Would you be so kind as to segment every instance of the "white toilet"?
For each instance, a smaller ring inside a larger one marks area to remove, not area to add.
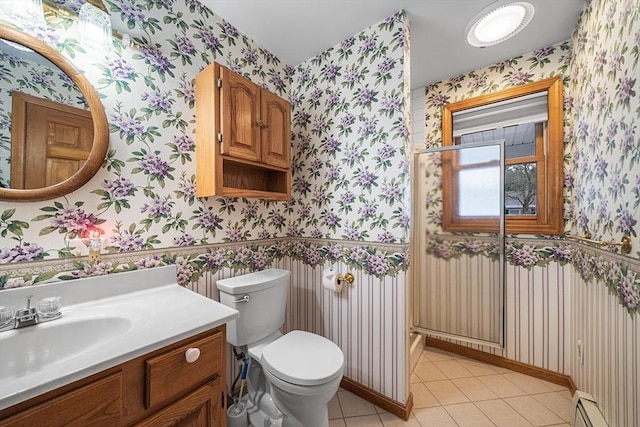
[[[293,331],[283,335],[279,329],[284,323],[290,272],[286,270],[270,269],[217,281],[217,287],[220,292],[220,302],[239,311],[239,318],[227,324],[227,341],[234,346],[240,348],[252,358],[248,376],[248,397],[247,408],[251,426],[258,427],[270,426],[299,427],[328,427],[328,402],[335,395],[343,375],[344,357],[340,348],[328,339],[312,333],[301,331]]]

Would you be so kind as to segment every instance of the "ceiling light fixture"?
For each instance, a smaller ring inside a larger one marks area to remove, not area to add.
[[[534,9],[533,5],[527,2],[519,1],[506,1],[502,0],[492,4],[478,13],[470,22],[467,26],[466,30],[467,40],[470,45],[477,47],[485,47],[495,45],[504,41],[512,37],[523,29],[531,20],[534,14]]]
[[[91,49],[98,49],[104,52],[110,52],[112,47],[112,30],[110,18],[106,8],[101,0],[86,0],[80,9],[78,16],[78,37],[84,47]]]

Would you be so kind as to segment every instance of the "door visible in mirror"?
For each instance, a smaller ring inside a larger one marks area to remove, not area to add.
[[[89,111],[17,92],[12,92],[12,116],[11,172],[11,181],[10,188],[19,189],[34,189],[52,186],[73,176],[82,166],[90,154],[93,137],[93,125]]]
[[[63,181],[77,172],[90,152],[93,139],[93,127],[90,112],[82,92],[65,73],[45,57],[16,43],[0,38],[0,55],[3,77],[0,81],[0,114],[3,124],[0,128],[0,184],[3,188],[24,189],[33,189],[46,187]],[[86,152],[74,165],[68,163],[64,165],[54,159],[68,159],[72,153],[62,154],[61,148],[69,149],[69,129],[63,130],[61,125],[66,113],[84,117],[81,128],[89,130],[81,136],[82,150]],[[66,134],[63,146],[53,140],[58,139],[62,136],[61,131]],[[40,171],[47,179],[36,176],[35,171]],[[54,116],[50,113],[54,111],[59,111]],[[31,172],[25,176],[27,169]]]
[[[52,199],[75,191],[91,179],[100,168],[108,151],[109,137],[108,125],[104,108],[94,88],[82,73],[53,47],[30,35],[11,27],[0,24],[0,130],[0,200],[23,202]]]

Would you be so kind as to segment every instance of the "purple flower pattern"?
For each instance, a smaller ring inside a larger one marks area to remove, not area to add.
[[[365,239],[385,243],[406,241],[409,206],[403,206],[406,181],[406,123],[394,124],[387,118],[402,116],[407,104],[402,76],[402,49],[406,36],[399,28],[405,24],[403,14],[397,14],[330,49],[294,70],[242,35],[232,25],[215,16],[196,0],[186,0],[181,21],[188,23],[210,20],[206,25],[181,28],[170,19],[162,20],[179,2],[164,0],[157,2],[113,2],[112,12],[131,28],[144,28],[155,20],[163,24],[138,37],[143,48],[119,51],[104,60],[112,79],[101,83],[101,68],[89,64],[87,74],[99,91],[109,118],[112,154],[96,179],[100,190],[106,192],[109,200],[121,200],[127,204],[109,204],[91,194],[91,189],[81,189],[72,201],[85,200],[77,217],[56,207],[61,233],[80,232],[98,222],[124,215],[128,222],[136,222],[145,215],[160,221],[151,223],[148,229],[104,230],[115,252],[176,245],[193,246],[199,243],[218,243],[225,237],[211,232],[211,228],[224,229],[241,220],[251,239],[281,237],[289,230],[302,237],[340,238],[346,235],[360,239],[363,230],[371,230]],[[474,77],[458,76],[427,93],[428,104],[441,106],[455,99],[463,89],[480,93],[492,80],[506,86],[568,70],[568,61],[590,48],[594,50],[597,65],[577,63],[565,98],[577,117],[584,118],[584,136],[572,128],[564,133],[574,146],[574,162],[568,162],[576,196],[573,211],[599,235],[609,236],[624,230],[637,235],[637,188],[640,177],[632,172],[626,179],[598,181],[590,160],[593,152],[607,153],[602,165],[622,164],[621,169],[608,169],[621,177],[638,166],[637,125],[620,112],[637,110],[637,80],[631,67],[631,46],[637,45],[640,31],[628,31],[614,48],[609,37],[594,37],[592,25],[584,24],[578,27],[570,50],[565,43],[497,64],[490,73],[475,72]],[[179,153],[192,153],[194,84],[188,77],[196,74],[200,65],[181,63],[187,53],[193,59],[225,61],[262,86],[292,99],[294,123],[293,145],[298,165],[293,207],[304,204],[312,207],[303,220],[283,203],[263,203],[244,209],[252,201],[238,200],[227,204],[216,198],[196,199],[192,163],[180,165],[169,145],[173,144]],[[589,91],[584,86],[593,78],[613,82],[617,95],[594,93],[592,105],[603,107],[587,109]],[[366,249],[356,257],[360,268],[386,269],[376,249]],[[373,199],[380,203],[379,212],[397,211],[398,224],[374,225]],[[559,249],[545,257],[536,249],[537,265],[548,259],[564,263],[572,255]],[[117,106],[117,84],[143,102]],[[161,232],[175,214],[196,211],[183,225]],[[40,237],[45,248],[60,246],[38,235],[43,228],[30,227],[25,238],[28,242]],[[61,40],[54,28],[33,29],[42,39],[56,43]],[[600,147],[596,130],[600,130],[614,140],[609,147]],[[607,202],[600,202],[611,184],[624,186]],[[605,13],[625,19],[624,6],[608,6]],[[532,249],[517,248],[519,263],[528,264]],[[253,263],[247,253],[242,262],[258,267],[265,265],[260,254]],[[192,267],[184,268],[185,283],[199,275]],[[313,175],[306,173],[313,159],[321,158]],[[17,216],[26,221],[34,219],[20,206]],[[100,274],[112,267],[102,266],[81,274]],[[363,226],[353,227],[359,212],[365,214]],[[376,80],[375,74],[393,73],[391,80]],[[347,168],[348,147],[358,147]],[[321,260],[335,257],[335,252],[321,250]],[[385,170],[377,165],[376,155],[381,163],[389,159],[392,165]],[[438,120],[439,115],[428,108],[427,121]],[[308,250],[307,260],[318,263],[315,250]],[[596,11],[586,17],[597,16],[603,2],[592,2]],[[198,257],[180,260],[179,265],[191,265]],[[4,241],[5,252],[17,246],[15,242]],[[131,154],[143,144],[146,156]],[[42,202],[38,207],[54,209],[53,202]],[[427,215],[437,224],[440,216],[432,212]],[[151,118],[144,117],[144,107],[153,111]],[[176,202],[176,210],[166,211],[171,202]],[[425,140],[437,142],[438,138],[428,134]],[[171,176],[172,168],[179,170],[176,180]],[[471,244],[465,250],[471,252],[479,249]],[[162,130],[153,137],[152,127]],[[185,102],[175,102],[177,97],[184,97]],[[446,256],[451,248],[441,247]],[[131,174],[138,167],[142,175]],[[51,256],[43,247],[43,257]],[[319,135],[312,134],[311,123]],[[167,188],[157,185],[162,179]],[[324,148],[321,141],[331,141]]]

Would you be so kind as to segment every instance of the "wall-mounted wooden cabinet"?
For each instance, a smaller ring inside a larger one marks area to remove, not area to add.
[[[250,197],[277,200],[288,200],[291,195],[290,116],[290,103],[219,64],[213,63],[206,67],[196,78],[196,196],[201,197],[213,196]]]

